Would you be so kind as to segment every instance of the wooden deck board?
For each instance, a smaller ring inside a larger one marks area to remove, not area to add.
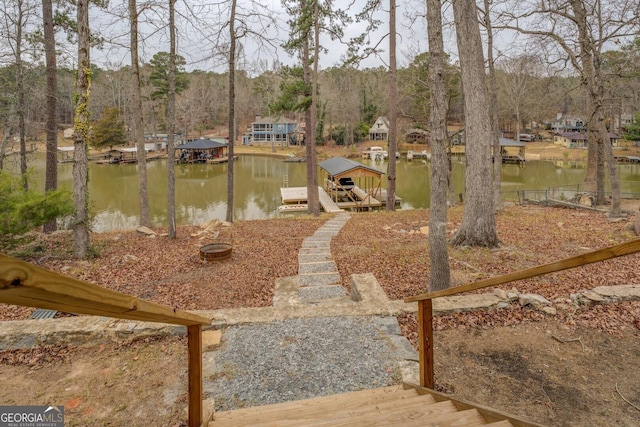
[[[295,204],[300,205],[307,204],[307,187],[287,187],[280,189],[281,193],[281,198],[283,206],[289,204]],[[343,211],[331,198],[322,187],[318,186],[319,197],[319,201],[324,211],[330,213],[335,213]]]

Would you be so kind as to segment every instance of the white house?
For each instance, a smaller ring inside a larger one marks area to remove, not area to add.
[[[388,140],[389,132],[389,122],[387,118],[381,115],[372,126],[369,130],[369,140],[376,141],[384,141]]]

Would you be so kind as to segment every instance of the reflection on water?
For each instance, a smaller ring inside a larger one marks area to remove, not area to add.
[[[280,203],[280,189],[287,174],[290,187],[306,187],[306,163],[285,162],[281,159],[262,156],[241,156],[234,164],[234,219],[239,220],[262,219],[278,216],[277,209]],[[91,207],[94,217],[92,228],[97,232],[119,229],[128,229],[137,227],[139,209],[137,172],[135,164],[103,164],[89,163],[89,192]],[[229,164],[178,164],[175,169],[176,183],[176,217],[178,225],[197,224],[216,218],[223,220],[226,216],[227,172]],[[524,168],[514,165],[502,165],[502,189],[505,198],[514,199],[516,190],[533,189],[581,184],[584,178],[584,166],[559,167],[552,162],[540,161],[529,161]],[[410,162],[402,159],[396,161],[397,171],[396,190],[404,209],[429,208],[430,164],[425,160],[417,159]],[[167,191],[166,160],[154,160],[147,164],[150,214],[153,226],[165,226],[167,222]],[[619,165],[622,193],[640,193],[640,165],[636,164]],[[34,170],[35,188],[44,189],[44,154],[40,153],[29,161]],[[456,193],[464,193],[464,164],[460,161],[453,161],[453,185]],[[58,178],[61,186],[72,187],[72,163],[58,164]],[[386,173],[387,163],[362,160],[366,164]],[[325,178],[321,170],[318,175],[320,183]],[[383,175],[383,187],[387,181]]]

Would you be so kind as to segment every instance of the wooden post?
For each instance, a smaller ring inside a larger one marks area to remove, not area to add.
[[[425,299],[418,302],[418,336],[420,375],[420,386],[434,389],[434,360],[433,337],[433,324],[432,299]]]
[[[188,427],[201,427],[203,419],[203,398],[202,355],[202,325],[191,325],[187,327],[188,345]]]

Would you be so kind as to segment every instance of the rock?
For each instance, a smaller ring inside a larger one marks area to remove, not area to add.
[[[427,226],[421,226],[419,230],[421,234],[428,235],[429,233],[429,227]]]
[[[514,287],[512,288],[507,293],[507,297],[509,301],[513,301],[518,299],[520,295],[520,292]]]
[[[579,203],[581,205],[589,207],[592,207],[592,201],[590,196],[585,195],[580,198]]]
[[[620,222],[628,220],[625,214],[621,214],[617,216],[611,216],[609,212],[606,216],[607,222],[612,223]]]
[[[136,228],[136,231],[142,234],[144,234],[150,236],[155,236],[156,234],[154,231],[149,228],[144,226],[139,226],[141,227]]]
[[[496,307],[498,308],[496,309],[504,309],[510,307],[510,305],[509,303],[505,301],[502,301],[498,303]]]
[[[388,231],[392,229],[390,226],[386,225],[383,227],[383,230]]]
[[[541,312],[542,311],[549,315],[554,316],[557,314],[556,308],[548,306],[545,306],[541,308]]]
[[[202,352],[212,351],[216,349],[220,345],[221,339],[222,331],[218,330],[211,330],[207,331],[202,331]]]
[[[617,285],[615,286],[603,286],[594,288],[592,291],[607,299],[621,300],[625,300],[640,299],[640,285]]]
[[[502,289],[496,288],[493,292],[495,296],[502,300],[507,300],[509,299],[506,291]]]
[[[523,306],[537,306],[543,304],[550,304],[550,302],[546,299],[540,295],[534,294],[521,294],[519,298],[519,303]]]
[[[581,294],[586,298],[592,301],[601,302],[605,301],[605,298],[599,294],[595,292],[589,290],[581,292],[583,293]]]

